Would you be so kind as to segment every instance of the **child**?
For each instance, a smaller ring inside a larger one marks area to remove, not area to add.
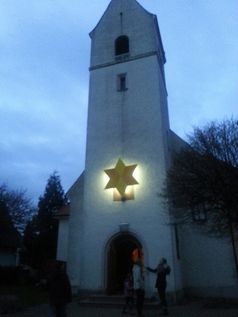
[[[133,296],[133,284],[132,275],[129,273],[128,273],[125,279],[124,284],[124,290],[125,300],[125,304],[123,308],[123,314],[126,314],[127,312],[132,314],[133,308],[133,301],[134,303]],[[129,311],[126,310],[129,309]]]

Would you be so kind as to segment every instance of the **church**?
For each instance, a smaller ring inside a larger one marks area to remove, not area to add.
[[[87,135],[85,169],[67,193],[71,204],[58,212],[59,224],[57,258],[67,263],[67,269],[75,292],[118,294],[122,292],[123,281],[131,266],[131,253],[137,248],[143,249],[145,266],[156,267],[160,258],[165,257],[171,267],[171,273],[168,278],[168,291],[175,300],[186,292],[201,296],[234,297],[237,292],[237,279],[231,244],[228,240],[216,239],[208,237],[190,227],[174,222],[168,206],[160,195],[170,166],[172,153],[179,150],[185,143],[170,128],[169,121],[166,84],[164,66],[166,59],[156,15],[149,12],[135,0],[111,0],[100,20],[90,34],[91,48]],[[155,291],[155,276],[146,273],[145,280],[146,296],[151,296]]]

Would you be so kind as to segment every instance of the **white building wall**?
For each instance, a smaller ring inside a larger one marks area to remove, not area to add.
[[[182,272],[182,284],[184,288],[189,295],[225,297],[237,297],[238,292],[237,281],[237,275],[231,241],[230,237],[223,238],[218,238],[212,237],[206,234],[203,227],[207,223],[199,224],[194,223],[194,225],[177,225],[178,230],[179,248],[181,257],[179,261]],[[170,152],[177,152],[182,148],[188,145],[174,133],[171,130],[170,137]]]
[[[67,263],[68,257],[68,236],[69,226],[69,222],[68,218],[62,218],[64,219],[60,219],[59,223],[58,232],[57,252],[57,259],[61,261],[66,261]]]
[[[83,244],[83,234],[84,230],[83,223],[83,218],[84,214],[83,209],[83,201],[84,179],[84,172],[78,179],[68,192],[68,196],[70,200],[70,212],[69,225],[68,246],[67,250],[68,254],[68,259],[67,268],[71,282],[73,288],[81,287],[80,282],[80,274],[88,274],[83,271],[82,264],[83,260],[82,259],[84,255],[82,250],[86,251],[87,246]]]
[[[209,237],[200,230],[195,224],[194,226],[184,226],[180,229],[182,241],[181,242],[181,255],[183,278],[184,286],[190,294],[207,296],[228,297],[237,297],[238,288],[237,285],[237,275],[235,267],[234,256],[232,250],[231,242],[229,238],[220,239]]]

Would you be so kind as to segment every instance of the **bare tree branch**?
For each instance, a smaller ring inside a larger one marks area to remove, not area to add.
[[[172,165],[168,173],[167,182],[165,186],[164,195],[170,201],[174,216],[181,221],[186,222],[194,222],[194,213],[201,209],[207,216],[206,228],[209,233],[220,235],[224,235],[230,232],[230,227],[231,223],[236,226],[238,225],[238,121],[233,119],[220,122],[212,122],[203,128],[195,128],[193,134],[189,136],[189,143],[187,148],[183,148],[180,152],[175,154]]]

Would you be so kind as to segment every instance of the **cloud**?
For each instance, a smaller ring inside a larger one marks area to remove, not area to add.
[[[67,189],[83,170],[84,166],[88,91],[90,48],[90,40],[88,34],[95,26],[109,3],[109,0],[92,0],[87,3],[76,0],[43,0],[39,1],[19,0],[0,0],[0,7],[0,129],[0,144],[1,154],[0,159],[1,169],[0,178],[13,187],[27,188],[31,196],[36,200],[43,191],[48,177],[54,170],[58,170],[62,179],[63,186]],[[231,114],[237,115],[238,50],[237,37],[238,30],[237,5],[236,0],[224,1],[211,1],[201,0],[193,2],[186,0],[177,1],[171,0],[141,0],[140,3],[151,12],[157,13],[167,58],[166,71],[171,128],[182,137],[191,130],[193,125],[201,125],[208,120]]]

